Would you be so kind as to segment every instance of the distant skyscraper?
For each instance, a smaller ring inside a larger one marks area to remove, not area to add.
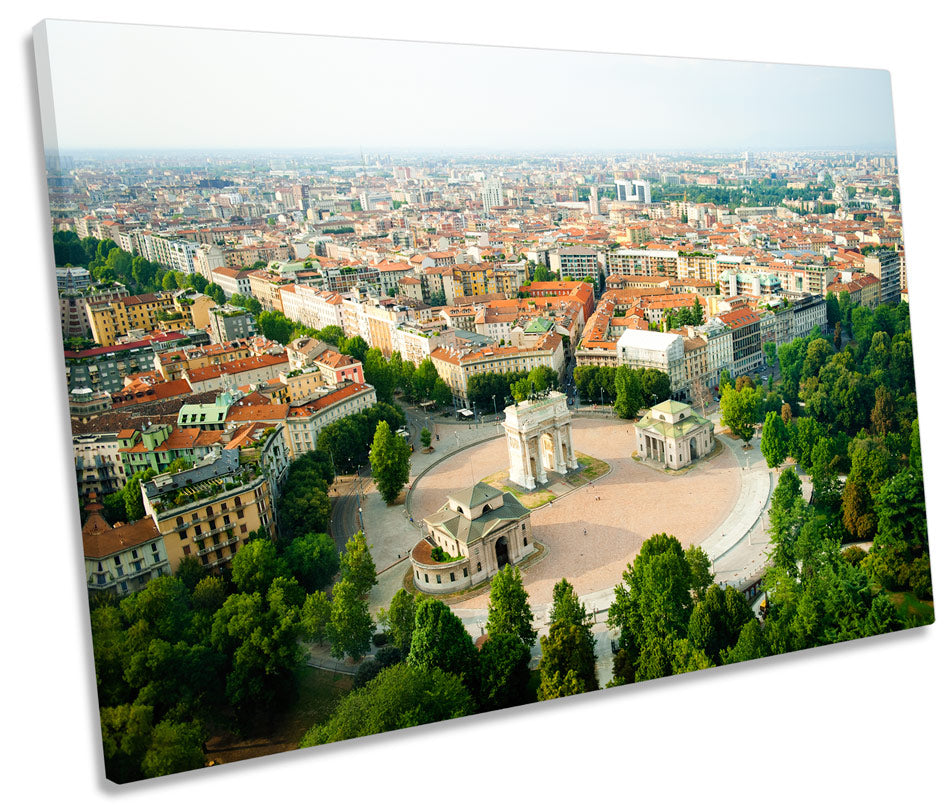
[[[596,186],[591,186],[589,198],[590,204],[590,214],[599,214],[599,208],[598,191]]]
[[[486,214],[494,207],[502,206],[504,202],[501,182],[496,178],[484,180],[482,191],[482,197],[483,209]]]
[[[650,183],[646,181],[640,180],[628,181],[624,180],[616,182],[617,196],[617,201],[626,202],[651,203]]]

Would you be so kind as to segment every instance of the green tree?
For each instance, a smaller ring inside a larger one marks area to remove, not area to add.
[[[185,585],[189,592],[193,591],[196,585],[205,575],[205,570],[196,556],[185,556],[180,561],[175,573],[175,576],[181,580]]]
[[[196,769],[204,766],[203,737],[200,725],[195,722],[175,722],[168,720],[163,720],[156,725],[152,734],[151,741],[142,761],[142,773],[147,778],[151,778]]]
[[[300,742],[302,748],[330,742],[339,741],[469,715],[475,708],[470,694],[457,676],[435,669],[420,668],[407,663],[399,663],[383,670],[367,685],[344,696],[328,721],[309,730]]]
[[[781,474],[773,492],[769,515],[769,531],[772,542],[771,553],[771,561],[783,571],[793,576],[797,576],[797,560],[795,552],[796,542],[807,517],[805,503],[802,497],[801,481],[793,468],[786,468]]]
[[[630,368],[622,365],[617,367],[614,380],[616,395],[614,410],[621,419],[633,419],[644,405],[643,400],[643,393],[639,379]]]
[[[359,531],[347,541],[345,550],[340,556],[340,568],[341,578],[351,583],[356,589],[359,595],[365,596],[377,582],[375,565],[363,531]]]
[[[377,399],[382,402],[392,403],[395,386],[392,370],[379,349],[371,348],[366,353],[364,363],[364,374],[367,381],[376,389]]]
[[[210,639],[213,647],[226,657],[230,666],[225,683],[225,696],[241,717],[266,712],[278,702],[288,697],[294,686],[294,673],[304,658],[304,652],[299,643],[302,628],[298,609],[284,601],[284,590],[272,589],[263,597],[259,592],[232,594],[214,615]]]
[[[280,556],[276,546],[271,540],[258,538],[244,545],[233,557],[231,571],[234,584],[240,592],[265,594],[276,577],[289,575],[289,569],[285,561]]]
[[[381,613],[380,620],[388,627],[388,636],[390,643],[405,655],[409,653],[411,646],[413,631],[415,627],[416,602],[412,595],[401,587],[394,595],[387,610]]]
[[[518,705],[527,701],[527,688],[530,677],[529,664],[531,655],[529,647],[515,634],[503,632],[491,635],[484,643],[478,656],[479,677],[478,686],[478,705],[481,710],[495,710]]]
[[[100,708],[100,721],[105,763],[105,771],[108,779],[117,783],[124,783],[142,778],[142,762],[152,737],[152,720],[153,710],[151,706],[136,704],[126,704],[121,706]]]
[[[269,340],[275,341],[286,346],[292,339],[294,331],[294,322],[282,314],[276,311],[263,311],[256,318],[258,330]]]
[[[744,387],[740,392],[728,385],[721,393],[720,409],[723,421],[735,435],[748,444],[754,434],[756,421],[759,410],[759,394],[753,387]]]
[[[770,367],[774,367],[777,361],[777,354],[775,342],[763,342],[763,353],[766,364]]]
[[[331,653],[334,657],[341,658],[348,655],[356,661],[369,652],[374,626],[365,598],[356,585],[344,578],[334,586],[331,607],[330,621],[327,631],[330,643]]]
[[[192,604],[195,610],[207,612],[213,615],[224,603],[226,598],[226,588],[222,579],[212,576],[205,576],[195,585],[192,591]]]
[[[716,665],[722,662],[722,653],[737,643],[742,628],[748,621],[753,620],[752,612],[740,593],[729,585],[723,589],[716,585],[706,590],[702,598],[693,608],[688,625],[688,640],[696,649],[704,652]]]
[[[339,560],[334,540],[327,534],[312,533],[295,538],[284,552],[283,557],[288,566],[289,571],[306,591],[311,592],[329,585],[339,568]]]
[[[302,631],[308,639],[314,640],[322,644],[328,635],[332,611],[332,604],[323,591],[316,591],[307,596],[301,609],[301,625]]]
[[[598,686],[595,669],[595,656],[591,643],[589,630],[581,626],[573,624],[556,623],[550,627],[549,634],[541,638],[540,685],[538,691],[539,701],[577,693],[596,690]]]
[[[689,567],[690,577],[690,591],[695,598],[700,599],[708,587],[713,583],[712,566],[707,554],[700,546],[692,545],[684,551],[684,556]]]
[[[317,331],[317,336],[321,341],[339,348],[345,340],[345,336],[342,329],[336,325],[329,325]]]
[[[122,490],[123,499],[125,504],[127,518],[129,522],[134,522],[145,517],[144,503],[139,482],[151,480],[157,473],[153,468],[133,474],[128,480]]]
[[[632,565],[628,565],[621,582],[615,588],[615,599],[608,611],[608,625],[620,631],[620,647],[626,652],[620,663],[630,663],[637,679],[650,678],[647,674],[664,675],[670,672],[668,647],[664,641],[669,637],[676,639],[685,637],[692,604],[690,594],[691,570],[682,547],[676,538],[665,534],[658,534],[646,539]],[[614,681],[628,681],[619,672],[615,661]]]
[[[156,638],[171,642],[181,639],[190,621],[189,593],[183,582],[170,576],[161,576],[150,580],[144,589],[123,599],[120,605],[120,610],[130,626],[135,626],[137,638],[146,642]]]
[[[723,664],[732,664],[767,656],[771,653],[759,622],[752,618],[743,626],[735,645],[726,650],[723,654],[722,659]]]
[[[218,306],[225,304],[226,300],[226,295],[221,287],[215,283],[210,283],[205,289],[204,294],[212,298]]]
[[[783,463],[789,454],[789,439],[785,423],[779,414],[772,412],[766,416],[762,431],[761,450],[769,467],[776,468]]]
[[[529,647],[535,643],[537,635],[532,626],[533,617],[528,602],[528,596],[524,587],[520,571],[509,564],[495,574],[491,583],[486,630],[489,635],[507,633],[515,634]]]
[[[873,544],[865,567],[881,585],[888,589],[901,591],[910,589],[923,599],[928,599],[933,595],[929,572],[929,549],[922,475],[918,469],[911,467],[901,471],[883,485],[874,498],[875,507],[878,521]]]
[[[277,512],[278,524],[282,538],[295,538],[311,534],[322,534],[327,528],[331,512],[331,507],[326,484],[321,480],[310,486],[285,488],[277,503]]]
[[[474,688],[478,676],[477,652],[471,637],[458,617],[442,602],[434,598],[424,598],[417,604],[414,628],[410,650],[406,662],[412,666],[427,670],[438,669],[460,676],[466,687]]]
[[[346,340],[341,347],[341,352],[354,358],[361,362],[365,361],[368,352],[370,348],[366,341],[360,336],[355,336]]]
[[[875,434],[882,437],[896,429],[897,425],[895,400],[889,388],[883,385],[876,388],[875,395],[875,404],[870,415],[871,425]]]
[[[432,435],[430,430],[424,427],[420,432],[420,442],[424,448],[431,448]]]
[[[410,450],[403,438],[392,433],[387,423],[382,421],[377,425],[370,452],[370,460],[373,478],[382,497],[388,505],[393,505],[405,484],[409,482],[410,462]]]

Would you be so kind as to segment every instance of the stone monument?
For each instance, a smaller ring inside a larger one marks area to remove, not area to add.
[[[509,456],[509,480],[528,492],[548,482],[547,471],[555,471],[562,475],[578,467],[573,445],[571,418],[565,394],[558,392],[539,395],[506,408],[504,425]]]

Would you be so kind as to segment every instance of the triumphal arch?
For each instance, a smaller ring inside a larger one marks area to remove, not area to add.
[[[578,467],[573,445],[571,418],[565,394],[558,392],[537,395],[505,409],[505,430],[510,464],[509,469],[509,479],[523,489],[532,490],[548,482],[547,471],[555,471],[562,475]]]

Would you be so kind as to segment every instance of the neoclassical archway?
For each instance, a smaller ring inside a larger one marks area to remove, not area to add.
[[[509,479],[526,490],[531,490],[548,482],[547,471],[555,471],[561,475],[578,467],[573,445],[571,418],[564,394],[556,392],[526,400],[505,409],[505,427],[509,458]]]

